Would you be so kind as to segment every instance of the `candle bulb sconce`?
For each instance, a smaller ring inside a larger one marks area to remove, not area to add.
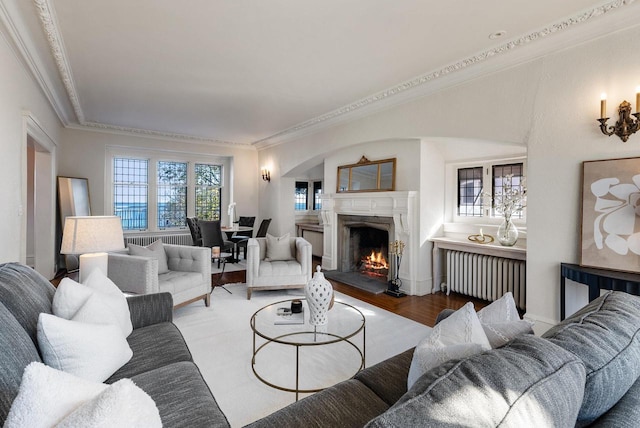
[[[616,134],[623,142],[627,142],[629,136],[637,132],[640,126],[639,121],[640,112],[631,113],[631,104],[625,100],[620,105],[618,108],[619,118],[613,126],[606,127],[609,117],[604,117],[597,119],[600,123],[600,128],[603,134],[610,136]],[[631,118],[632,115],[635,119]]]

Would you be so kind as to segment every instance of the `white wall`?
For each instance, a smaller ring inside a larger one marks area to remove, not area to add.
[[[559,319],[559,263],[579,261],[581,161],[640,155],[640,136],[633,136],[626,145],[616,137],[608,138],[602,135],[597,126],[599,95],[603,90],[609,94],[610,105],[632,97],[639,78],[640,56],[629,54],[628,47],[640,38],[640,28],[636,27],[538,59],[532,62],[462,84],[405,104],[261,151],[260,162],[277,160],[277,165],[285,170],[305,161],[363,142],[396,139],[446,137],[526,144],[528,152],[528,219],[527,316],[538,321],[542,330]],[[276,198],[260,204],[261,215],[275,215],[281,206]],[[325,171],[326,189],[331,189],[329,167],[326,163]],[[570,305],[576,306],[586,303],[576,294]],[[278,183],[272,182],[270,194],[278,194]],[[421,171],[425,183],[431,180],[423,167]],[[422,203],[423,211],[431,208]]]
[[[23,112],[29,111],[32,119],[36,119],[40,128],[53,142],[58,141],[61,128],[60,122],[36,83],[16,54],[12,44],[7,38],[5,29],[0,23],[0,95],[0,157],[2,164],[0,171],[0,198],[2,202],[0,206],[0,262],[19,261],[26,262],[27,222],[26,216],[27,204],[27,180],[26,133]],[[49,218],[55,218],[53,206],[48,205],[40,208],[47,211]],[[52,270],[54,265],[52,244],[47,257],[52,258],[46,263]],[[53,172],[48,179],[49,183],[38,183],[50,187],[55,184],[51,177],[55,175],[55,160]]]
[[[228,222],[227,213],[227,206],[230,200],[236,201],[239,215],[258,216],[258,180],[261,181],[257,153],[254,148],[243,148],[225,147],[172,141],[160,139],[72,129],[64,129],[59,162],[59,175],[88,178],[92,211],[94,215],[110,214],[109,207],[105,207],[106,192],[110,192],[110,185],[106,182],[108,162],[107,151],[109,147],[147,150],[169,153],[186,153],[191,155],[216,156],[228,157],[232,159],[231,168],[227,185],[223,192],[224,196],[222,211],[223,222]]]

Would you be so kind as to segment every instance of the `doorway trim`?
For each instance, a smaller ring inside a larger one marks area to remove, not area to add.
[[[22,156],[21,165],[22,173],[21,204],[20,209],[21,219],[21,238],[20,261],[25,264],[27,260],[27,220],[30,213],[26,211],[29,206],[28,196],[28,177],[29,171],[27,149],[31,138],[35,151],[35,159],[33,171],[34,189],[33,213],[34,219],[34,269],[50,280],[56,273],[55,254],[56,202],[57,146],[56,142],[30,111],[22,111],[23,131],[21,152]]]

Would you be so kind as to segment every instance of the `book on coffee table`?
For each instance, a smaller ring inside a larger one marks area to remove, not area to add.
[[[278,307],[274,321],[274,325],[283,325],[304,324],[304,307],[301,312],[297,313],[291,312],[291,307]]]

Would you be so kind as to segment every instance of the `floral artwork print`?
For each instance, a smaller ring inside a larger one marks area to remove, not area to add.
[[[640,158],[588,162],[584,162],[582,263],[584,265],[631,271],[640,271],[640,222],[635,221],[640,214]]]

